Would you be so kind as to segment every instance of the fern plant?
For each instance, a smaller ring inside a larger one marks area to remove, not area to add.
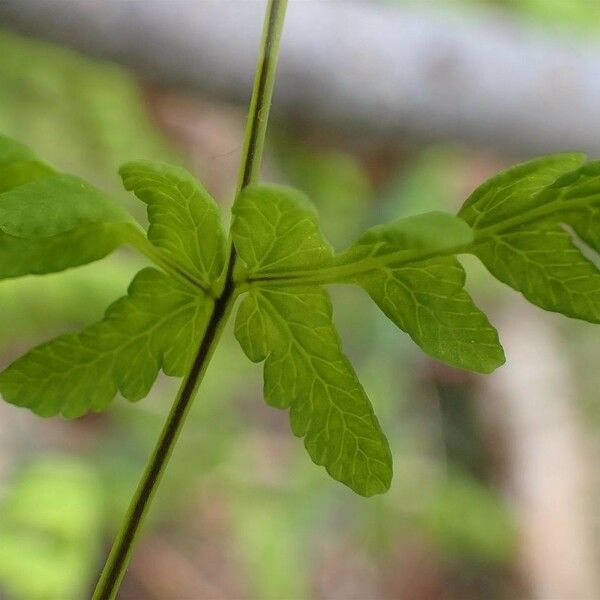
[[[20,143],[4,137],[0,139],[0,276],[4,278],[59,271],[100,259],[121,245],[132,245],[154,264],[135,275],[127,294],[109,307],[103,319],[78,333],[63,335],[28,351],[0,374],[0,391],[6,401],[47,417],[59,414],[70,418],[105,409],[118,393],[133,402],[147,395],[159,371],[184,379],[95,591],[96,600],[116,597],[136,536],[226,321],[236,306],[235,335],[249,360],[264,364],[264,396],[270,406],[289,410],[292,433],[302,438],[310,458],[337,480],[364,497],[385,492],[392,481],[392,460],[388,443],[350,361],[345,357],[334,325],[327,285],[340,283],[361,286],[392,322],[431,356],[455,367],[488,374],[505,362],[497,332],[465,290],[465,272],[456,256],[474,253],[492,274],[540,307],[594,323],[600,322],[600,272],[580,248],[600,252],[600,161],[587,162],[582,154],[563,154],[541,157],[498,174],[474,191],[456,216],[440,212],[421,214],[372,227],[343,252],[335,252],[320,231],[315,209],[301,191],[257,182],[286,2],[270,1],[249,115],[240,180],[229,235],[224,230],[216,203],[197,180],[182,168],[149,161],[127,163],[119,170],[125,188],[147,205],[149,226],[147,232],[111,198],[77,177],[57,172]]]

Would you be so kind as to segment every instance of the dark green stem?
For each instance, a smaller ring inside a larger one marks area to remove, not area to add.
[[[195,396],[235,301],[236,291],[233,275],[235,260],[235,250],[231,245],[223,290],[214,303],[212,313],[190,370],[184,379],[161,433],[131,502],[126,516],[114,542],[94,593],[93,600],[113,600],[116,596],[128,566],[132,551],[149,508]],[[238,192],[257,179],[260,169],[268,116],[274,84],[279,45],[286,7],[288,0],[270,0],[266,12],[261,46],[248,118],[239,178]]]

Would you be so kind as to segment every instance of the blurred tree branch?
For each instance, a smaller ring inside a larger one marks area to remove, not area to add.
[[[476,11],[462,14],[365,2],[314,2],[292,2],[282,49],[281,72],[274,108],[277,113],[313,121],[338,130],[393,139],[404,137],[414,141],[457,140],[521,155],[576,148],[600,155],[600,46],[541,31],[512,21],[503,13]],[[143,77],[163,85],[205,92],[236,103],[248,100],[263,7],[262,1],[128,0],[1,0],[0,24],[13,30],[71,46],[83,52],[131,67]]]

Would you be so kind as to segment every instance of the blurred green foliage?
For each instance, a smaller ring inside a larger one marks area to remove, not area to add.
[[[336,149],[313,147],[300,141],[288,130],[283,126],[275,130],[270,136],[273,155],[277,157],[277,164],[285,175],[285,183],[303,191],[317,206],[325,235],[338,250],[350,242],[361,231],[369,210],[369,201],[373,194],[373,187],[365,170],[358,159],[350,154]]]
[[[460,558],[469,558],[476,561],[506,564],[514,557],[516,537],[516,531],[513,523],[502,502],[493,491],[479,483],[459,469],[454,468],[448,472],[446,481],[440,484],[423,515],[423,525],[426,533],[437,547],[448,555]]]
[[[90,465],[74,457],[57,456],[37,459],[22,468],[16,476],[9,493],[2,504],[0,523],[0,584],[13,600],[76,600],[87,595],[96,562],[100,559],[102,520],[102,494],[96,474]]]

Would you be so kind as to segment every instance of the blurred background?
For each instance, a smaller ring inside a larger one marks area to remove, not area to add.
[[[231,335],[225,335],[172,459],[123,586],[122,600],[361,600],[600,599],[600,470],[600,347],[597,327],[534,309],[467,257],[468,289],[501,332],[508,363],[488,378],[452,369],[426,357],[360,290],[333,287],[335,322],[391,443],[396,468],[390,493],[367,500],[354,495],[313,465],[289,430],[286,413],[266,408],[261,397],[261,367],[247,361]],[[325,232],[339,250],[366,227],[391,218],[434,209],[455,211],[473,188],[497,170],[532,155],[580,148],[600,157],[600,4],[595,0],[553,0],[326,2],[290,2],[264,168],[265,179],[300,187],[317,203]],[[2,0],[0,7],[0,131],[32,146],[43,158],[110,191],[144,221],[143,206],[121,190],[116,170],[125,159],[150,158],[183,163],[202,180],[226,211],[231,206],[264,7],[264,2],[170,0]],[[107,412],[71,421],[41,419],[21,409],[0,403],[0,598],[8,600],[75,600],[88,597],[179,383],[162,376],[149,397],[134,405],[118,398]],[[4,365],[36,343],[100,319],[106,305],[121,295],[144,260],[125,249],[96,264],[55,275],[0,282],[0,356]]]

